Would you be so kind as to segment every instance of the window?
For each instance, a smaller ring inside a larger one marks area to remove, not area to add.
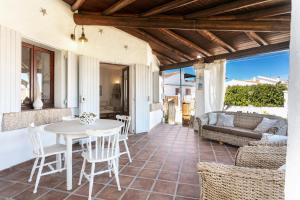
[[[22,109],[31,109],[35,97],[40,96],[44,104],[44,108],[54,107],[54,52],[49,50],[34,46],[26,43],[22,43],[22,57],[21,80],[21,101]]]
[[[175,88],[175,95],[181,94],[180,93],[180,89],[179,88]]]
[[[191,95],[191,89],[190,88],[186,88],[185,93],[187,95]]]

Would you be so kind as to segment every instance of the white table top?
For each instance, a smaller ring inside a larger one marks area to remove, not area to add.
[[[81,124],[79,120],[64,121],[51,124],[45,126],[44,130],[47,131],[55,133],[68,135],[68,134],[72,135],[77,134],[83,134],[88,130],[107,130],[119,127],[120,127],[124,124],[121,122],[116,120],[102,119],[97,119],[95,123],[91,125],[85,125]]]

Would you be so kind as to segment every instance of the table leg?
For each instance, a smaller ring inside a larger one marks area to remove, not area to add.
[[[56,169],[61,169],[62,164],[61,160],[62,162],[61,155],[62,154],[58,154],[57,156],[56,154],[56,161],[57,161],[56,165]],[[60,144],[60,140],[61,136],[60,134],[56,134],[56,144]]]
[[[68,137],[66,137],[66,144],[67,148],[66,161],[65,159],[67,170],[66,168],[67,172],[67,190],[72,190],[72,138]]]

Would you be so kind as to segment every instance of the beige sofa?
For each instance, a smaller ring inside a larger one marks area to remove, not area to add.
[[[271,119],[277,119],[278,121],[274,127],[270,128],[267,132],[274,134],[283,135],[287,135],[287,120],[283,118],[277,116],[257,114],[255,113],[230,112],[222,111],[214,113],[223,113],[227,114],[234,115],[234,127],[222,127],[214,125],[209,125],[208,123],[209,117],[209,113],[204,114],[200,118],[196,118],[199,126],[200,135],[204,138],[226,143],[237,146],[243,146],[247,145],[251,141],[256,141],[261,139],[263,133],[255,132],[254,130],[264,117]]]

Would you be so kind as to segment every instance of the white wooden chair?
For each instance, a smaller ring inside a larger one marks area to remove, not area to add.
[[[87,146],[87,150],[82,153],[83,158],[84,158],[80,175],[80,178],[78,184],[79,185],[81,184],[83,175],[89,182],[89,200],[91,200],[92,192],[93,188],[94,176],[106,173],[109,173],[110,178],[113,171],[115,177],[119,192],[121,190],[118,173],[119,174],[118,164],[119,158],[119,140],[120,128],[113,128],[115,129],[107,130],[87,131],[88,139]],[[103,162],[108,162],[108,168],[95,172],[95,164]],[[86,162],[91,163],[91,170],[90,174],[85,173]]]
[[[86,150],[86,148],[84,144],[86,143],[86,138],[81,138],[79,139],[73,139],[73,142],[77,143],[78,141],[79,145],[80,143],[81,149],[71,151],[74,153],[80,152]],[[70,116],[66,116],[62,117],[62,120],[65,121],[79,120],[79,118],[78,117]]]
[[[131,121],[131,117],[129,116],[122,115],[118,115],[117,114],[116,119],[119,121],[123,122],[124,126],[122,127],[119,139],[120,142],[124,142],[125,147],[126,151],[122,152],[120,152],[120,155],[127,154],[130,162],[132,162],[132,161],[129,150],[127,143],[128,138],[128,134]]]
[[[59,172],[61,172],[67,168],[64,167],[66,166],[62,167],[61,162],[61,155],[66,153],[66,146],[61,144],[56,144],[45,147],[43,145],[41,139],[40,134],[44,132],[42,127],[35,127],[34,124],[30,124],[29,128],[28,126],[28,131],[32,145],[33,145],[33,153],[36,158],[35,159],[33,167],[28,182],[31,182],[36,169],[38,169],[38,172],[33,193],[37,193],[37,189],[41,176],[43,176]],[[46,157],[52,156],[54,155],[58,155],[59,159],[51,162],[46,163],[45,161]],[[50,170],[51,171],[43,172],[43,170],[44,166],[48,166]],[[52,164],[56,164],[54,163],[58,163],[59,168],[55,169],[52,165]],[[39,161],[40,159],[40,164],[38,165]]]

